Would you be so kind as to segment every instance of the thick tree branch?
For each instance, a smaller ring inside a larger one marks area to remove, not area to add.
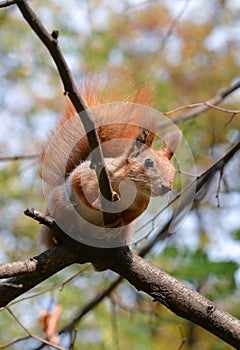
[[[7,264],[2,264],[0,268],[1,272],[10,270],[14,263],[13,275],[17,275],[13,278],[7,280],[0,285],[0,307],[6,306],[9,302],[17,297],[35,286],[67,266],[68,266],[75,262],[76,257],[66,247],[61,247],[59,246],[47,251],[32,259],[22,262],[18,262]],[[8,273],[3,274],[1,273],[1,277],[7,277]],[[16,271],[18,265],[19,270],[18,275]]]
[[[47,48],[51,55],[56,65],[64,86],[65,92],[69,97],[73,104],[77,112],[80,117],[87,134],[89,145],[92,151],[95,150],[92,154],[91,167],[95,169],[99,182],[99,187],[103,197],[107,199],[110,202],[114,200],[113,192],[107,171],[99,139],[95,126],[94,120],[86,106],[72,77],[70,70],[57,42],[58,35],[58,31],[53,31],[52,35],[50,35],[26,0],[18,0],[16,3],[23,16],[33,30]],[[106,225],[109,223],[116,221],[116,214],[104,212],[104,221]]]
[[[113,249],[102,249],[85,246],[79,243],[75,242],[68,246],[58,246],[34,258],[36,262],[36,269],[10,280],[15,286],[7,286],[8,293],[4,285],[0,287],[0,298],[1,302],[0,306],[5,306],[8,301],[42,281],[54,273],[73,263],[82,263],[87,261],[91,261],[95,264],[105,261],[110,269],[116,272],[129,281],[135,288],[148,294],[156,301],[160,302],[176,314],[194,322],[217,336],[232,346],[237,346],[240,342],[240,321],[236,319],[227,313],[219,309],[211,302],[198,293],[137,255],[133,254],[128,247],[124,247]],[[22,281],[22,286],[18,288],[16,286]]]
[[[158,301],[174,312],[174,313],[195,323],[214,334],[232,346],[239,347],[240,341],[240,321],[227,313],[221,310],[214,304],[195,291],[159,269],[140,257],[132,253],[127,257],[120,254],[117,265],[112,267],[112,270],[118,273],[126,279],[139,290],[144,292],[153,297],[154,301]]]

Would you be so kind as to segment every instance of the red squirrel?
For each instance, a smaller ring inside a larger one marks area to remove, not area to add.
[[[115,246],[128,245],[132,242],[133,230],[132,222],[148,207],[151,196],[159,196],[163,195],[172,189],[175,173],[175,169],[170,160],[181,141],[181,131],[170,133],[164,138],[162,148],[158,151],[153,150],[152,146],[157,127],[156,118],[151,118],[151,94],[146,86],[140,88],[125,99],[118,90],[113,91],[106,97],[97,84],[93,86],[87,84],[81,93],[83,99],[94,118],[96,128],[102,148],[112,188],[119,198],[111,207],[112,211],[117,213],[116,220],[105,228],[103,217],[103,204],[99,189],[98,180],[95,172],[90,166],[91,153],[84,128],[72,104],[69,102],[64,115],[58,123],[56,128],[43,148],[40,159],[40,174],[45,184],[44,189],[49,214],[54,218],[59,226],[71,237],[85,243],[100,246]],[[43,245],[48,248],[58,243],[49,228],[42,226],[40,240]]]

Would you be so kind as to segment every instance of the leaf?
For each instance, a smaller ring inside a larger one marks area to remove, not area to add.
[[[44,310],[41,311],[41,315],[39,319],[39,323],[42,330],[45,335],[50,342],[56,345],[60,344],[59,343],[58,334],[58,324],[60,316],[61,310],[61,305],[57,304],[51,313],[49,313]]]

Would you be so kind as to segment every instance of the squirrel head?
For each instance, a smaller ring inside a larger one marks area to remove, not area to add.
[[[144,143],[138,142],[132,147],[131,152],[123,158],[119,165],[115,170],[113,176],[118,183],[120,178],[125,177],[123,178],[134,182],[138,192],[149,197],[152,196],[160,196],[172,190],[176,170],[170,160],[181,142],[182,133],[178,130],[176,131],[167,133],[163,141],[163,145],[160,151],[155,151],[151,148],[146,147]]]
[[[115,203],[116,206],[122,206],[127,207],[126,203],[130,198],[136,197],[135,202],[142,205],[139,201],[145,201],[145,208],[148,204],[151,196],[162,196],[172,190],[175,173],[175,169],[170,160],[172,156],[175,152],[181,140],[181,131],[166,133],[164,138],[162,147],[158,152],[146,146],[147,133],[144,133],[144,137],[140,138],[131,145],[128,151],[120,157],[111,158],[107,157],[105,160],[111,183],[114,191],[120,195],[120,201]],[[101,206],[101,202],[99,194],[99,187],[97,177],[95,171],[90,168],[90,162],[89,160],[82,163],[71,173],[70,180],[73,189],[75,193],[87,206],[96,208],[100,210]],[[120,189],[121,184],[125,187]]]

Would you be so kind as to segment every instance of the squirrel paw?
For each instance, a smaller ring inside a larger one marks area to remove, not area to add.
[[[104,198],[100,195],[99,194],[97,198],[92,204],[92,206],[96,209],[101,210],[99,211],[104,211],[105,209],[103,204],[102,206],[102,198]],[[116,202],[116,201],[120,200],[120,197],[118,193],[114,191],[112,193],[112,202]]]

